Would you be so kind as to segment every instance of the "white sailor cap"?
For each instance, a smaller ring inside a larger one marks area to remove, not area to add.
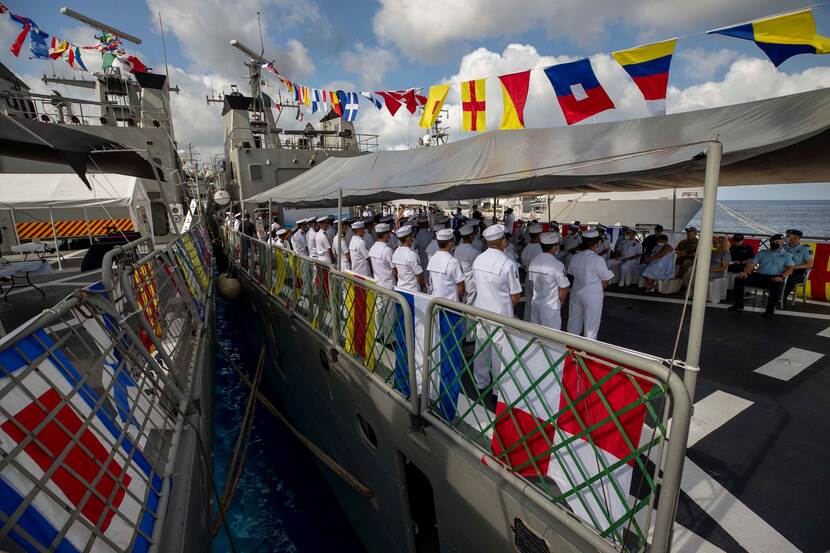
[[[353,229],[363,229],[365,226],[363,221],[357,221],[353,223],[352,222],[351,227]]]
[[[505,234],[505,227],[500,224],[493,224],[484,230],[483,234],[484,238],[488,241],[494,241],[502,238]]]
[[[325,222],[329,220],[329,216],[321,216],[316,219],[317,222]]]
[[[436,239],[443,241],[451,240],[454,235],[452,229],[441,229],[436,232]]]
[[[560,240],[560,236],[559,233],[553,232],[546,232],[541,234],[541,244],[548,245],[559,244]]]
[[[378,223],[375,227],[376,232],[381,233],[388,232],[390,228],[390,225],[386,223]]]
[[[582,237],[585,238],[597,238],[600,236],[599,235],[598,231],[594,229],[590,229],[582,233]]]
[[[400,238],[403,238],[410,235],[412,232],[412,227],[409,225],[403,225],[396,231],[396,235]]]
[[[468,224],[461,227],[459,231],[462,237],[463,236],[468,236],[474,233],[476,228],[472,225]]]
[[[541,224],[535,223],[528,225],[528,232],[532,234],[538,234],[543,232],[543,228]]]
[[[276,233],[277,236],[282,236],[286,234],[287,232],[287,230],[283,228],[276,231]]]
[[[242,216],[241,212],[237,212],[234,216],[235,217],[240,217]]]

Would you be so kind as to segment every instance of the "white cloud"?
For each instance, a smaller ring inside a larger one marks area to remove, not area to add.
[[[717,74],[720,69],[729,65],[740,57],[739,53],[733,50],[725,48],[713,51],[709,51],[699,47],[693,48],[680,49],[676,55],[676,59],[680,62],[683,74],[692,79],[699,80],[710,80]]]
[[[698,32],[713,27],[762,16],[803,5],[799,0],[780,0],[772,3],[753,0],[700,0],[693,2],[685,0],[575,0],[525,0],[521,2],[506,2],[499,0],[380,0],[381,7],[373,19],[374,32],[382,42],[396,45],[408,57],[427,62],[431,59],[443,59],[454,54],[453,47],[493,37],[514,37],[531,30],[544,30],[550,38],[565,38],[581,46],[593,46],[607,39],[610,28],[621,24],[637,31],[644,40],[667,38],[675,33]]]
[[[387,72],[397,66],[397,57],[387,49],[367,47],[364,43],[357,41],[354,46],[353,50],[343,52],[340,57],[340,66],[345,70],[359,77],[359,86],[364,89],[373,89],[382,83]]]

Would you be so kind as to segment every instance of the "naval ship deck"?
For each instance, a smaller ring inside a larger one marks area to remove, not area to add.
[[[755,307],[748,298],[745,312],[728,312],[732,292],[726,302],[707,306],[698,383],[675,531],[675,551],[726,552],[826,552],[830,547],[830,538],[820,521],[827,507],[826,483],[830,477],[825,437],[830,435],[830,420],[823,413],[830,388],[830,305],[814,301],[777,311],[773,321],[760,316],[766,300],[759,295]],[[611,285],[606,294],[600,340],[662,357],[671,357],[683,305],[681,296],[646,296],[635,287],[621,288]],[[678,358],[685,358],[686,332],[681,337]]]

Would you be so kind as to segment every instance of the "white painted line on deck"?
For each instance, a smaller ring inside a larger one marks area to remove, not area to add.
[[[688,447],[692,447],[707,435],[717,429],[752,405],[752,401],[718,390],[695,403],[694,414],[691,420],[688,441]]]
[[[671,549],[672,553],[726,553],[721,549],[705,540],[690,530],[679,524],[675,524],[673,534],[672,545]]]
[[[819,336],[823,337],[830,338],[830,327],[829,327],[818,333],[816,334]]]
[[[794,347],[791,348],[778,357],[758,368],[754,372],[782,380],[787,381],[791,379],[797,375],[824,356],[824,354]]]
[[[694,501],[749,553],[768,553],[772,551],[779,553],[798,553],[798,549],[778,532],[693,462],[686,457],[680,488]]]
[[[652,302],[668,303],[681,305],[686,302],[682,299],[662,297],[642,296],[631,294],[612,292],[606,292],[605,296],[610,297]],[[830,315],[826,314],[777,309],[776,315],[826,320],[830,320]],[[707,303],[705,307],[716,309],[728,309],[732,304],[717,304]],[[760,313],[764,312],[764,308],[745,306],[743,311]]]

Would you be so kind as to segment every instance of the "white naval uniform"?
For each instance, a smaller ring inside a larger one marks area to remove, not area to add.
[[[455,301],[463,301],[465,298],[459,298],[457,285],[465,281],[465,276],[459,261],[446,251],[440,250],[431,257],[429,262],[428,269],[430,280],[431,295]]]
[[[392,271],[393,267],[392,262],[393,251],[386,242],[376,241],[368,253],[368,256],[370,261],[374,277],[379,285],[388,288],[394,288],[395,284],[395,280]]]
[[[567,272],[575,277],[570,298],[567,332],[580,335],[596,340],[601,321],[604,291],[602,283],[613,278],[613,272],[607,268],[605,261],[592,250],[583,250],[573,255],[568,266]]]
[[[327,263],[331,263],[332,259],[331,254],[327,251],[331,249],[331,244],[325,231],[319,230],[316,237],[317,253],[317,257],[318,259]]]
[[[395,251],[392,257],[392,262],[397,271],[398,279],[397,286],[404,290],[412,292],[421,292],[416,276],[423,273],[418,254],[412,248],[401,245]]]
[[[609,258],[611,253],[611,247],[610,240],[606,234],[599,243],[597,247],[597,252],[601,252],[605,251],[605,253],[599,256],[606,260],[606,262]]]
[[[332,244],[332,249],[335,256],[340,255],[341,270],[351,270],[351,264],[347,254],[349,253],[348,244],[344,237],[339,237],[341,238]]]
[[[521,265],[527,270],[532,262],[538,255],[542,253],[542,248],[540,243],[531,243],[526,245],[521,254]],[[524,294],[525,298],[523,320],[527,321],[531,321],[531,299],[533,296],[533,287],[534,283],[530,280],[529,275],[526,274]]]
[[[427,266],[428,261],[427,248],[430,243],[433,239],[433,232],[423,228],[418,230],[415,237],[414,246],[419,255],[421,266],[422,268]]]
[[[368,256],[368,250],[364,241],[360,236],[354,235],[349,245],[349,250],[351,258],[351,271],[362,276],[371,277]]]
[[[517,265],[499,249],[490,248],[476,258],[472,267],[476,291],[474,306],[486,310],[513,318],[513,308],[512,295],[521,293]],[[495,375],[500,372],[499,356],[492,342],[485,344],[493,330],[484,320],[477,327],[477,340],[482,343],[476,347],[480,352],[474,363],[475,382],[478,389],[484,389],[491,380],[490,369]]]
[[[465,276],[465,295],[466,293],[465,303],[469,304],[473,304],[475,297],[475,286],[473,276],[472,267],[475,260],[481,253],[471,244],[463,242],[455,248],[453,255],[460,263]]]
[[[304,232],[298,229],[294,233],[291,238],[293,249],[296,253],[307,256],[309,255],[309,252],[306,240],[306,237]]]
[[[426,248],[427,267],[429,264],[429,260],[439,251],[439,247],[437,241],[438,240],[433,239]]]
[[[318,254],[317,247],[317,240],[316,242],[317,232],[311,227],[306,234],[306,238],[309,255],[312,259],[317,259]]]
[[[515,224],[516,219],[514,213],[510,212],[505,218],[505,232],[512,235]]]
[[[564,264],[549,253],[542,253],[534,258],[528,269],[528,281],[532,283],[532,300],[528,301],[531,306],[531,322],[557,330],[561,330],[561,308],[559,296],[560,289],[569,287],[570,283],[565,274]]]
[[[628,239],[622,236],[616,243],[615,250],[618,254],[617,258],[608,260],[607,264],[615,274],[615,277],[621,286],[637,284],[640,276],[640,257],[642,253],[642,244],[636,239]],[[635,255],[633,259],[624,259]]]

